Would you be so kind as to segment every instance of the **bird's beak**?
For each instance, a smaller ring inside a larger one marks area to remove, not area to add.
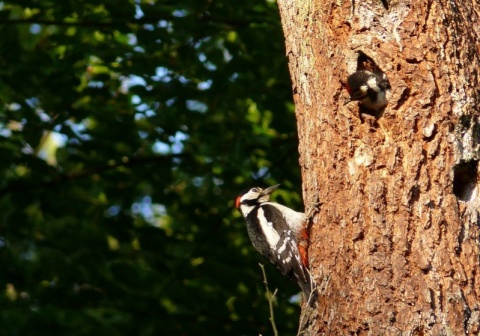
[[[272,186],[265,189],[261,192],[262,196],[265,195],[269,195],[274,191],[281,185],[279,184]]]

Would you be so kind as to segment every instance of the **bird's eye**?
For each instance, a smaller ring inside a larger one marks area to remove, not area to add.
[[[258,188],[252,188],[251,191],[254,192],[258,192],[259,191]]]

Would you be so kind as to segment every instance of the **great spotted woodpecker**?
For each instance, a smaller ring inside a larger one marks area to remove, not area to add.
[[[240,210],[246,221],[248,234],[255,249],[268,259],[281,270],[283,274],[287,276],[291,279],[297,281],[307,299],[309,301],[313,286],[308,267],[307,244],[308,237],[305,227],[306,217],[304,213],[297,212],[287,207],[277,203],[270,202],[270,194],[280,186],[276,185],[263,189],[258,187],[254,187],[243,191],[236,199],[236,208]]]
[[[384,72],[373,72],[365,70],[360,70],[350,75],[347,79],[346,89],[351,98],[346,104],[352,101],[358,101],[369,110],[378,111],[384,108],[387,104],[390,97],[390,91],[391,87],[387,77]]]

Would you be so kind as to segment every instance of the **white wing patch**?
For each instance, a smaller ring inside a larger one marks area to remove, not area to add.
[[[260,220],[260,226],[264,234],[271,249],[275,248],[280,238],[280,237],[278,233],[273,227],[273,223],[266,220],[263,209],[260,207],[258,210],[258,217]]]
[[[298,251],[296,247],[296,242],[292,237],[292,232],[288,230],[289,231],[286,230],[283,232],[281,244],[276,251],[278,260],[285,265],[290,263],[292,259],[292,257],[296,257],[295,253],[298,254]],[[298,257],[296,259],[299,261]],[[287,255],[284,254],[287,253]]]
[[[287,237],[283,240],[282,244],[278,250],[278,258],[280,258],[280,254],[281,254],[286,250],[287,246],[290,242],[291,238],[289,236]]]
[[[263,204],[271,204],[275,206],[282,214],[282,215],[287,222],[290,227],[294,232],[296,235],[304,227],[306,218],[306,215],[303,213],[295,211],[283,205],[270,202],[266,203]]]

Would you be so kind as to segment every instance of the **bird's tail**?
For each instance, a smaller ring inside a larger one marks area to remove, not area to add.
[[[310,306],[314,306],[317,298],[318,293],[314,282],[308,269],[304,268],[305,281],[302,280],[304,279],[298,279],[298,283],[304,295],[304,299]]]

